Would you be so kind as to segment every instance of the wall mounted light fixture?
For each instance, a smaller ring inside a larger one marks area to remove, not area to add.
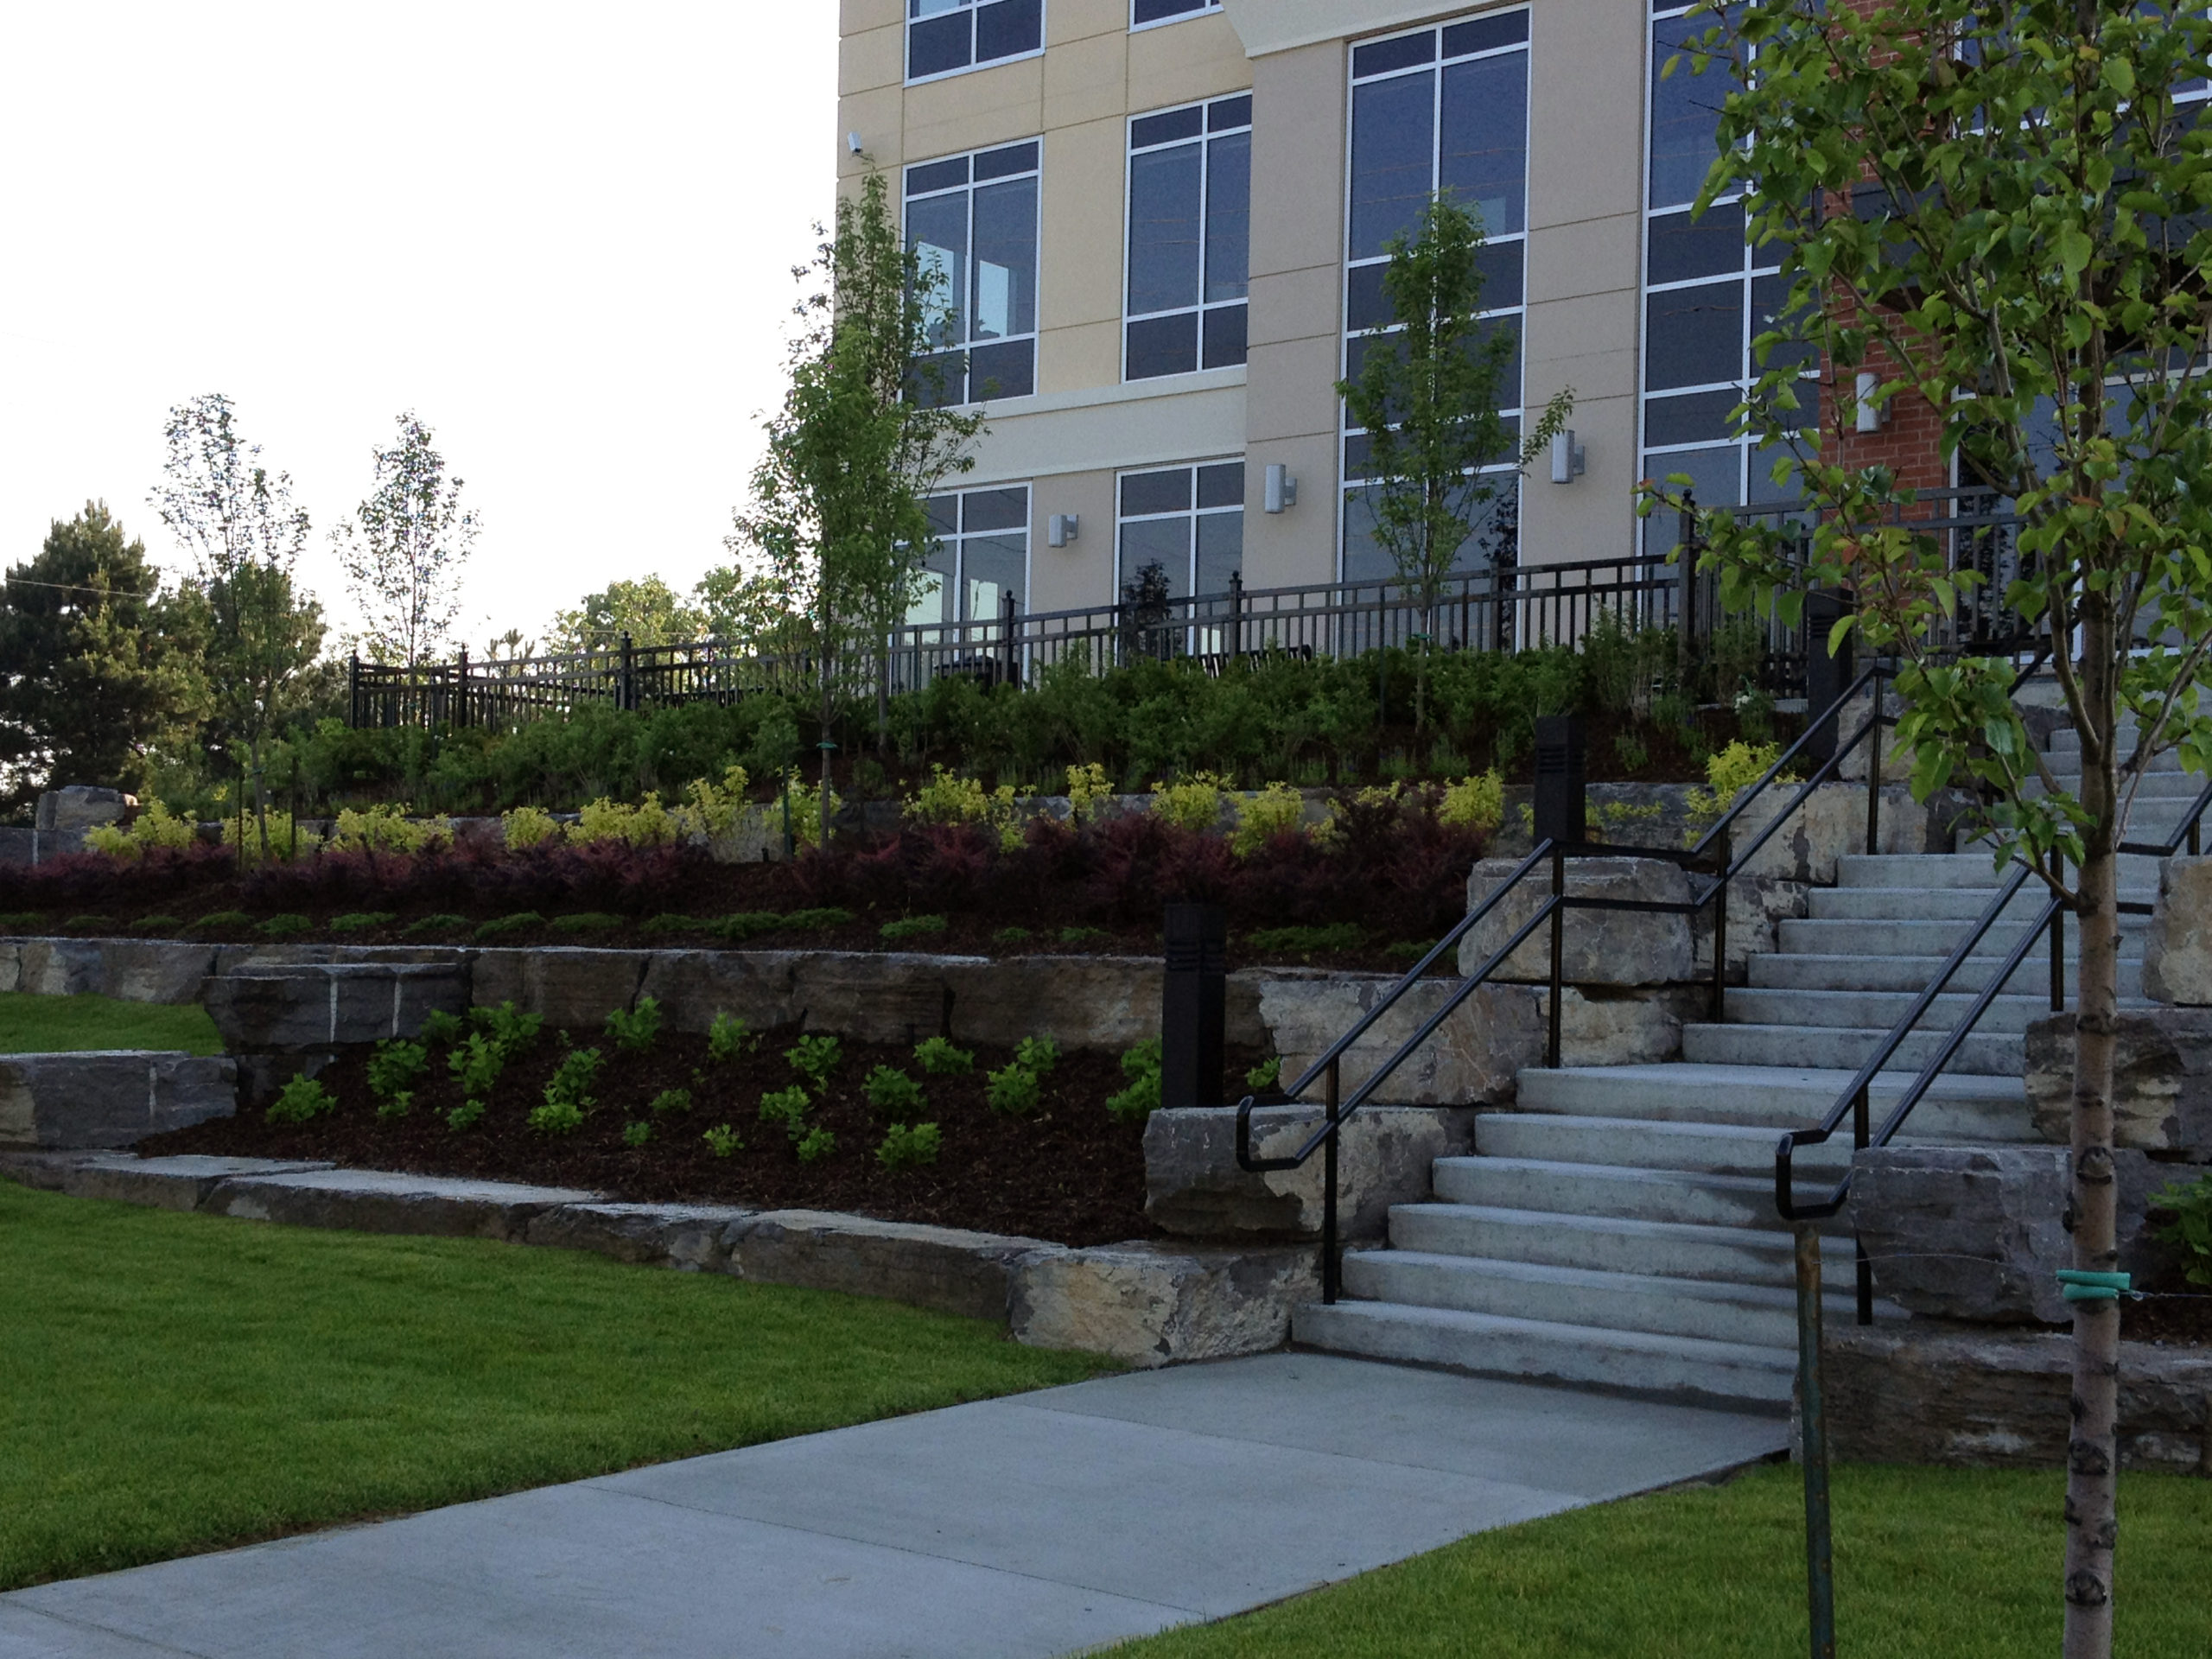
[[[1551,481],[1558,485],[1568,484],[1586,471],[1586,448],[1573,429],[1561,429],[1554,434],[1550,443]]]
[[[1877,404],[1874,397],[1880,384],[1879,376],[1872,371],[1861,371],[1857,374],[1855,385],[1856,402],[1855,431],[1860,434],[1875,433],[1888,423],[1890,412],[1887,403]]]
[[[1079,515],[1070,513],[1055,513],[1048,516],[1046,540],[1049,547],[1061,548],[1077,540],[1079,532]]]
[[[1263,508],[1268,514],[1278,514],[1294,505],[1297,500],[1297,480],[1282,463],[1270,463],[1266,466],[1264,473]]]
[[[849,153],[856,156],[862,153],[863,148],[861,135],[856,131],[848,131],[847,139]]]

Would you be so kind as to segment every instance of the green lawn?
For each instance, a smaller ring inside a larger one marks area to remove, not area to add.
[[[50,995],[25,993],[0,993],[0,1053],[62,1052],[121,1049],[181,1050],[206,1056],[222,1053],[221,1042],[205,1009],[197,1005],[174,1007],[122,1001],[95,995]]]
[[[1021,1348],[995,1325],[874,1300],[625,1266],[580,1253],[481,1243],[328,1233],[73,1199],[0,1182],[0,1591],[356,1518],[404,1511],[1077,1379],[1109,1368],[1096,1357]]]
[[[1677,1491],[1578,1511],[1484,1535],[1261,1611],[1115,1648],[1121,1659],[1769,1659],[1807,1651],[1801,1475],[1774,1466],[1718,1487]],[[1835,1470],[1834,1524],[1840,1653],[1891,1659],[2007,1659],[2058,1651],[2063,1475],[1856,1465]],[[2200,1659],[2212,1649],[2212,1481],[2135,1474],[2122,1482],[2117,1647],[2131,1659]]]

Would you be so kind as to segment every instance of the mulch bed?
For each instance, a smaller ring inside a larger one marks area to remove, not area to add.
[[[1114,1056],[1067,1053],[1043,1081],[1041,1101],[1028,1116],[1003,1116],[985,1103],[986,1075],[1012,1060],[1009,1052],[979,1047],[969,1075],[925,1076],[909,1048],[848,1042],[807,1120],[835,1133],[835,1151],[804,1163],[785,1124],[760,1117],[761,1096],[798,1081],[785,1054],[800,1033],[795,1027],[766,1033],[755,1051],[716,1063],[703,1037],[664,1032],[645,1053],[620,1052],[598,1031],[545,1032],[500,1075],[481,1119],[456,1132],[444,1120],[464,1098],[438,1046],[405,1116],[379,1118],[367,1078],[368,1052],[349,1052],[320,1077],[340,1103],[334,1111],[303,1124],[270,1123],[259,1111],[206,1122],[140,1142],[143,1155],[202,1154],[331,1160],[345,1166],[584,1187],[626,1201],[702,1202],[772,1208],[811,1208],[1024,1236],[1081,1246],[1147,1236],[1141,1124],[1114,1118],[1104,1100],[1127,1083]],[[863,1081],[879,1064],[909,1072],[926,1089],[927,1107],[914,1116],[939,1125],[943,1147],[935,1164],[889,1171],[874,1156],[889,1122],[863,1095]],[[598,1101],[582,1128],[564,1135],[538,1132],[525,1121],[565,1052],[596,1046],[606,1057],[593,1089]],[[702,1134],[725,1122],[744,1141],[743,1149],[717,1158]],[[652,1115],[647,1103],[674,1087],[691,1091],[690,1109]],[[623,1143],[625,1123],[652,1124],[643,1147]],[[1236,1075],[1257,1056],[1233,1056]]]

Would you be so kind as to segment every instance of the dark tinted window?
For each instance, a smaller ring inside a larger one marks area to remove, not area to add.
[[[1189,510],[1192,505],[1192,471],[1187,466],[1161,471],[1128,474],[1122,480],[1122,516],[1128,517]]]
[[[1743,270],[1746,257],[1743,210],[1740,203],[1717,204],[1694,221],[1688,211],[1654,217],[1649,223],[1648,282],[1655,285]]]
[[[1737,381],[1743,373],[1744,286],[1739,281],[1650,294],[1647,298],[1645,389],[1649,390]]]
[[[1354,50],[1353,73],[1357,79],[1434,61],[1436,41],[1433,32],[1361,46]]]

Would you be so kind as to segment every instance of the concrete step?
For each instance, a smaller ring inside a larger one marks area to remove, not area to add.
[[[1637,1065],[1523,1069],[1516,1077],[1519,1110],[1689,1122],[1740,1123],[1781,1130],[1821,1122],[1851,1080],[1851,1071],[1828,1069],[1738,1066],[1670,1062]],[[1923,1142],[1987,1144],[2036,1141],[2023,1084],[2018,1077],[1946,1073],[1936,1077],[1907,1122],[1905,1138]],[[1878,1075],[1869,1090],[1877,1120],[1914,1079],[1912,1072],[1891,1071]]]
[[[2139,780],[2136,791],[2138,800],[2191,800],[2204,788],[2207,780],[2202,775],[2182,772],[2177,762],[2171,768],[2155,766]],[[2068,756],[2068,765],[2052,765],[2051,771],[2064,790],[2078,795],[2082,774],[2076,756]],[[2031,781],[2027,791],[2031,797],[2042,793],[2040,779]],[[2175,760],[2171,754],[2159,757],[2160,760]]]
[[[1933,956],[1866,957],[1859,955],[1756,953],[1748,959],[1748,979],[1754,988],[1798,991],[1919,992],[1940,973],[1946,957]],[[2048,1003],[2049,958],[2047,947],[2030,956],[2016,972],[2005,995],[2021,994]],[[1962,992],[1979,994],[1999,964],[1992,958],[1970,957],[1961,965],[1949,983]],[[2142,1001],[2140,957],[2119,963],[2119,995],[2133,1002]],[[2069,997],[2076,985],[2075,963],[2069,954],[2063,980]]]
[[[1995,898],[1995,888],[1936,887],[1932,888],[1816,887],[1808,892],[1808,918],[1818,920],[1978,920]],[[2008,904],[2001,916],[2023,922],[2031,919],[2048,895],[2038,882],[2024,889]],[[2158,889],[2154,887],[2121,888],[2122,901],[2155,902]]]
[[[1802,1025],[1686,1024],[1682,1029],[1682,1058],[1686,1062],[1714,1065],[1802,1067],[1852,1071],[1868,1063],[1886,1037],[1886,1029],[1851,1029]],[[1945,1067],[1946,1073],[2018,1077],[2024,1073],[2024,1041],[2018,1033],[1977,1031],[1968,1033]],[[1888,1062],[1897,1070],[1916,1072],[1933,1058],[1948,1034],[1943,1028],[1922,1027],[1906,1034]]]
[[[2045,750],[2055,764],[2060,757],[2071,758],[2077,766],[2081,750],[2079,732],[2073,728],[2066,728],[2053,732]],[[2132,752],[2139,739],[2139,729],[2133,721],[2125,721],[2114,729],[2123,757]],[[2178,756],[2171,751],[2157,758],[2158,762],[2170,762],[2178,770]]]
[[[1901,991],[1743,988],[1731,988],[1726,994],[1726,1018],[1730,1023],[1808,1027],[1889,1030],[1911,1008],[1916,995]],[[2045,960],[2045,994],[2008,993],[1999,995],[1983,1014],[1976,1029],[1989,1033],[2024,1033],[2031,1021],[2050,1014]],[[1967,1013],[1975,1000],[1974,994],[1946,992],[1939,995],[1919,1024],[1923,1030],[1947,1031]],[[2024,968],[2019,979],[2024,984],[2029,978]]]
[[[1791,954],[1946,957],[1970,933],[1971,923],[1957,920],[1882,920],[1839,921],[1789,918],[1777,924],[1777,950]],[[2018,941],[2024,925],[1999,920],[1976,942],[1972,955],[2002,957]],[[2120,917],[2122,957],[2139,957],[2152,918],[2139,914]],[[2070,954],[2075,950],[2075,928],[2067,928],[2066,950]]]
[[[1293,1340],[1306,1346],[1371,1357],[1440,1366],[1482,1375],[1617,1389],[1647,1395],[1783,1408],[1791,1395],[1796,1361],[1795,1347],[1770,1347],[1373,1301],[1340,1301],[1333,1306],[1306,1304],[1294,1312]]]
[[[1475,1144],[1478,1155],[1666,1170],[1770,1177],[1779,1133],[1772,1128],[1738,1124],[1688,1122],[1530,1112],[1484,1113],[1475,1119]],[[1801,1148],[1796,1166],[1822,1179],[1839,1179],[1850,1165],[1852,1149],[1847,1139],[1840,1136],[1828,1143]]]
[[[1796,1296],[1794,1287],[1687,1279],[1394,1249],[1350,1252],[1344,1259],[1344,1290],[1361,1300],[1446,1309],[1620,1331],[1632,1331],[1784,1348],[1796,1341]],[[1847,1279],[1845,1294],[1823,1295],[1824,1319],[1842,1326],[1855,1320],[1856,1303]]]
[[[1390,1245],[1398,1249],[1730,1283],[1789,1287],[1795,1285],[1794,1241],[1788,1230],[1659,1223],[1625,1217],[1550,1213],[1515,1208],[1428,1202],[1393,1206],[1389,1224]],[[1849,1238],[1822,1239],[1823,1278],[1838,1285],[1851,1283],[1856,1249]]]
[[[1846,854],[1837,860],[1837,887],[1925,889],[1941,887],[1996,888],[2002,880],[1994,872],[1989,855],[1964,852],[1961,854],[1878,855]]]
[[[1707,1226],[1779,1229],[1785,1225],[1775,1210],[1772,1179],[1502,1157],[1450,1157],[1434,1160],[1432,1180],[1437,1198],[1446,1203]],[[1802,1202],[1819,1202],[1832,1191],[1832,1183],[1799,1188]]]

